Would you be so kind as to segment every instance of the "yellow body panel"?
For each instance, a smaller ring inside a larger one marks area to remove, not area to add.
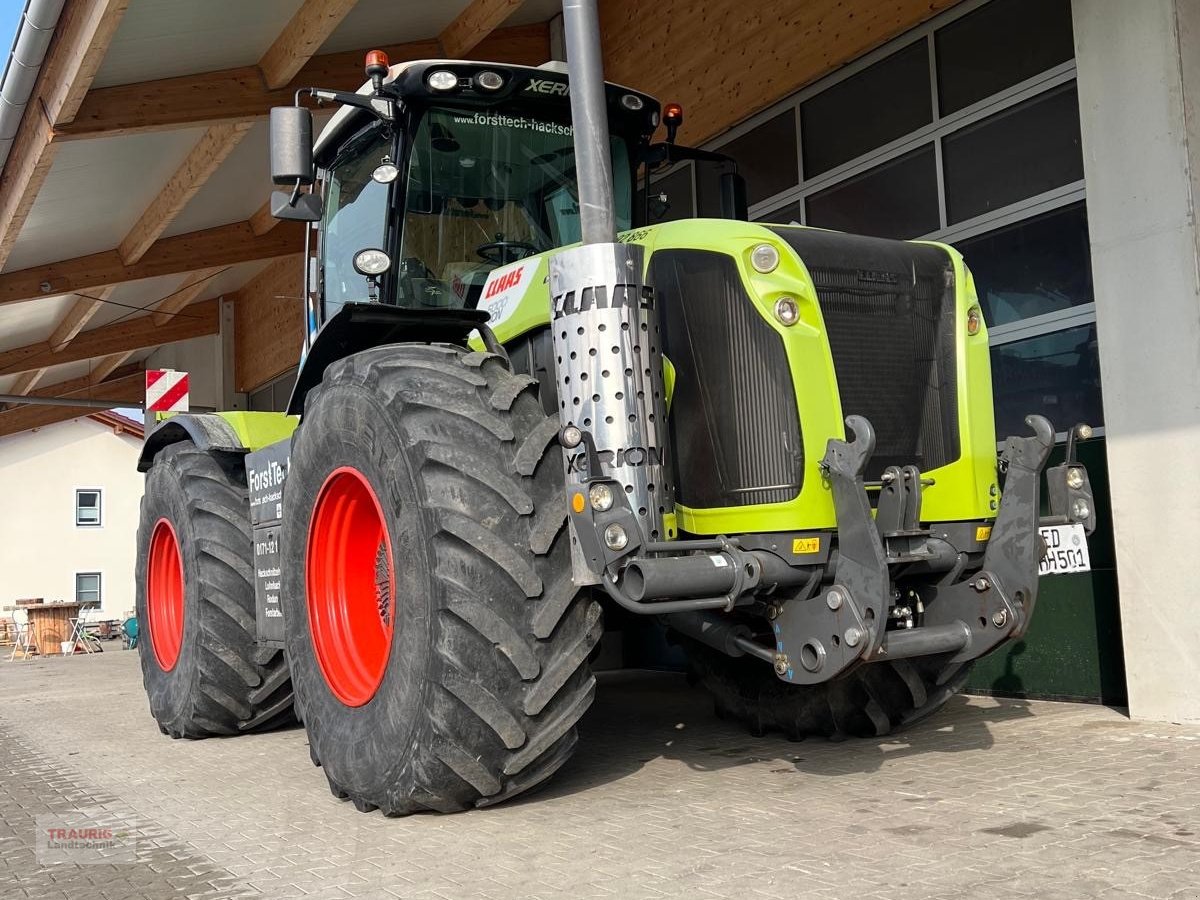
[[[804,485],[796,497],[784,503],[699,509],[676,505],[676,519],[680,530],[700,535],[832,529],[837,527],[831,492],[818,467],[830,438],[845,438],[844,417],[824,321],[812,278],[796,251],[775,232],[759,224],[728,220],[690,219],[624,232],[619,240],[645,246],[647,265],[655,252],[670,249],[704,250],[726,254],[735,260],[745,288],[761,317],[781,337],[794,385],[804,452]],[[957,460],[922,474],[935,482],[924,489],[922,508],[924,521],[968,521],[994,518],[999,503],[989,353],[985,326],[973,337],[966,334],[967,313],[977,302],[973,280],[960,255],[947,245],[933,244],[949,254],[954,268],[956,286],[957,409],[961,454]],[[514,311],[493,328],[502,343],[549,323],[550,307],[545,254],[537,260],[537,269],[527,291]],[[751,250],[763,243],[771,243],[781,255],[778,267],[767,275],[757,272],[750,263]],[[776,301],[785,296],[795,297],[801,314],[797,324],[783,326],[772,313]],[[667,377],[668,399],[677,373],[668,363]]]

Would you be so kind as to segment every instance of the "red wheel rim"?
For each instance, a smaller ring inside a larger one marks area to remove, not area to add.
[[[393,638],[395,603],[392,553],[382,508],[365,477],[356,469],[341,466],[328,476],[318,495],[309,530],[306,558],[306,584],[309,625],[318,665],[332,693],[346,706],[359,707],[371,700],[383,680]]]
[[[147,573],[147,611],[152,650],[159,665],[164,671],[171,671],[177,663],[183,640],[184,606],[184,585],[181,557],[177,535],[171,523],[166,518],[160,518],[155,525],[151,537]]]

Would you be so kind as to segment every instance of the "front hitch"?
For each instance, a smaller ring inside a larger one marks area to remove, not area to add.
[[[1025,419],[1034,432],[1032,436],[1008,438],[1000,462],[1008,474],[1006,488],[980,570],[963,581],[955,574],[931,589],[920,628],[886,631],[892,604],[889,563],[880,528],[873,518],[862,477],[873,447],[873,431],[864,418],[851,417],[846,420],[854,441],[830,440],[822,466],[829,480],[838,519],[838,560],[832,585],[811,599],[786,604],[772,626],[776,639],[776,671],[781,680],[801,685],[827,681],[858,665],[876,661],[937,654],[951,654],[945,670],[947,677],[962,662],[982,656],[1000,643],[1025,634],[1036,601],[1041,544],[1038,528],[1041,472],[1054,445],[1054,427],[1040,415]],[[909,480],[919,485],[919,479],[910,472]]]

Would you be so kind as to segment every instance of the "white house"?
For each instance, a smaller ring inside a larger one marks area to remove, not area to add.
[[[97,619],[122,619],[131,614],[135,603],[134,573],[139,505],[143,490],[143,476],[135,469],[143,434],[142,424],[115,413],[105,412],[52,424],[0,438],[0,610],[6,619],[18,599],[42,597],[47,601],[100,600],[100,611],[89,614]]]

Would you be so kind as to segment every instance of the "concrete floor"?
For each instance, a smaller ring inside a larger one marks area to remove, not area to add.
[[[199,742],[172,741],[159,734],[147,711],[135,653],[114,650],[98,656],[0,663],[0,890],[2,898],[361,897],[444,898],[610,897],[623,898],[956,898],[1198,898],[1200,889],[1200,729],[1132,722],[1112,710],[1092,706],[957,698],[938,716],[896,737],[836,744],[753,737],[713,717],[708,699],[675,676],[635,673],[606,676],[583,727],[579,752],[544,790],[508,805],[459,815],[389,819],[360,813],[329,795],[322,772],[310,764],[303,730]],[[39,866],[34,846],[38,827],[83,810],[82,822],[113,824],[130,862]]]

